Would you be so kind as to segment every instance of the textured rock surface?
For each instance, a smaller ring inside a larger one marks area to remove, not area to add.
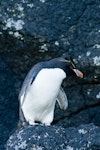
[[[0,150],[4,149],[3,148],[3,146],[5,142],[10,134],[11,130],[13,130],[15,127],[17,123],[18,119],[18,107],[17,94],[17,90],[18,80],[17,76],[15,76],[14,72],[11,71],[11,70],[0,57]]]
[[[15,2],[11,0],[7,1],[8,0],[1,0],[0,5],[0,9],[1,13],[0,18],[0,42],[3,44],[0,44],[0,50],[4,56],[13,68],[17,73],[28,70],[28,67],[35,63],[39,60],[50,59],[48,58],[54,57],[66,52],[74,56],[76,62],[77,60],[83,69],[84,67],[86,76],[85,79],[88,79],[89,82],[97,82],[99,77],[100,71],[99,66],[100,68],[100,58],[99,54],[100,48],[100,10],[99,8],[100,4],[100,0],[91,0],[93,1],[87,0],[88,1],[82,0],[77,1],[71,0],[73,1],[67,0],[61,0],[63,1],[57,0],[56,2],[52,0],[51,1],[47,0],[41,1],[43,0],[32,1],[30,2],[29,0],[25,1],[24,0]],[[23,69],[22,65],[25,64]]]
[[[9,0],[1,0],[0,3],[0,86],[0,141],[0,150],[2,150],[4,143],[8,137],[12,129],[16,127],[16,124],[18,120],[18,93],[22,82],[27,72],[33,65],[39,61],[43,60],[47,60],[61,55],[65,53],[71,55],[74,59],[77,65],[84,73],[84,79],[71,78],[64,81],[63,85],[65,89],[66,93],[68,97],[69,105],[68,110],[64,111],[60,110],[57,105],[55,112],[55,118],[53,124],[58,126],[69,127],[77,127],[82,124],[94,123],[96,125],[100,126],[100,72],[100,0],[77,0],[79,1],[71,0],[73,1],[67,0],[55,0],[57,1],[51,0],[52,1],[46,0],[30,0],[32,1],[26,0],[17,1]]]
[[[99,150],[100,148],[100,128],[95,126],[92,124],[87,124],[89,125],[84,125],[80,126],[77,128],[67,128],[66,130],[60,127],[52,126],[48,127],[44,126],[33,126],[35,127],[30,126],[22,128],[21,129],[16,131],[8,140],[6,150],[16,150],[16,149],[20,150],[25,149],[30,150],[34,149],[35,150],[54,150],[52,149],[59,150],[72,150],[76,149],[81,150],[81,149],[88,150]]]

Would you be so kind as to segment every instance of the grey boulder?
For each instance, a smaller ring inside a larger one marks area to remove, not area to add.
[[[77,150],[99,150],[100,148],[100,128],[92,124],[88,124],[86,125],[82,125],[76,128],[69,128],[65,129],[61,127],[51,126],[35,125],[37,126],[26,126],[15,131],[15,133],[11,135],[8,141],[7,140],[6,150],[24,150],[22,149],[29,150]]]

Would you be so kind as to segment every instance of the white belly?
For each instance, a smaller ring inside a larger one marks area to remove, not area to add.
[[[26,96],[24,103],[22,107],[23,112],[25,117],[28,122],[32,122],[39,121],[43,123],[51,123],[53,119],[54,110],[56,99],[57,96],[62,82],[66,75],[64,71],[58,68],[54,69],[42,69],[38,74],[36,78],[30,88]]]

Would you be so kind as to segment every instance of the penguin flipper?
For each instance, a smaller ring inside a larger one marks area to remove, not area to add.
[[[28,73],[25,79],[24,80],[24,81],[22,85],[22,87],[20,91],[18,99],[19,99],[19,121],[18,126],[20,127],[25,125],[28,124],[28,123],[25,118],[22,110],[22,106],[25,100],[25,98],[28,92],[31,85],[33,84],[37,74],[38,74],[38,73],[43,67],[43,62],[39,63],[32,67],[32,68]]]
[[[68,106],[68,102],[67,97],[62,87],[60,87],[60,90],[57,97],[57,101],[61,109],[66,110]]]
[[[24,80],[23,85],[22,83],[22,87],[19,94],[19,98],[18,96],[21,106],[22,106],[23,102],[24,104],[25,98],[26,96],[28,91],[29,91],[30,86],[33,84],[36,77],[39,71],[43,68],[43,64],[45,63],[42,62],[40,63],[39,63],[32,67],[32,68],[28,73],[25,79]]]

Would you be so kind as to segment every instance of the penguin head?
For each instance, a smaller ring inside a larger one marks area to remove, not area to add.
[[[83,78],[83,73],[79,70],[77,68],[75,64],[75,63],[71,57],[64,57],[62,58],[61,58],[60,62],[61,60],[63,62],[62,66],[64,67],[64,71],[65,71],[67,76],[77,76],[81,78]]]
[[[72,58],[70,57],[60,57],[58,58],[52,59],[51,61],[51,65],[55,67],[53,68],[57,67],[61,69],[63,69],[66,74],[66,76],[77,76],[81,78],[83,78],[83,73],[79,70],[77,68]]]

